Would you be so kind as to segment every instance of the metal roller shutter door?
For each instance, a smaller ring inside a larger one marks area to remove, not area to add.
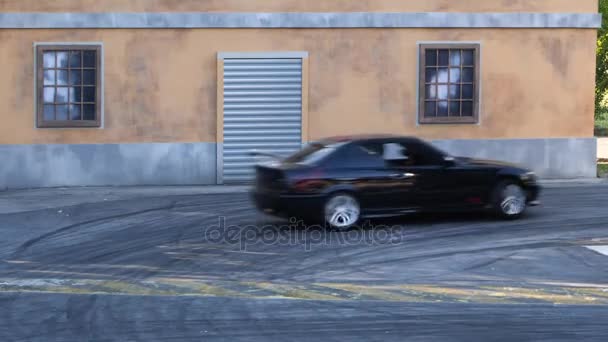
[[[247,154],[254,149],[283,155],[295,152],[301,147],[302,97],[302,59],[250,59],[224,59],[224,97],[223,183],[243,183],[252,181],[254,158]]]

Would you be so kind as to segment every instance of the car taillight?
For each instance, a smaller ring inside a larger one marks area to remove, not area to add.
[[[308,192],[313,191],[322,187],[326,183],[323,179],[323,172],[318,169],[314,169],[300,177],[300,179],[295,181],[293,185],[293,189],[297,192]]]

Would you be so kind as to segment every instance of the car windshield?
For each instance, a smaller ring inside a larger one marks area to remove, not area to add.
[[[315,142],[309,144],[301,150],[290,156],[285,159],[284,162],[289,163],[305,164],[310,165],[318,163],[322,159],[326,156],[330,154],[344,143],[333,143]]]

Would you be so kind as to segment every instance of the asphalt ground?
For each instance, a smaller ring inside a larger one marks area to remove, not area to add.
[[[598,184],[552,185],[541,194],[542,206],[531,208],[520,221],[502,221],[484,214],[417,215],[365,223],[361,229],[339,232],[257,214],[245,192],[205,191],[152,188],[141,191],[121,191],[110,188],[53,189],[0,192],[0,341],[194,341],[209,340],[248,341],[291,340],[386,341],[390,340],[439,341],[608,340],[608,262],[608,220],[608,185]]]

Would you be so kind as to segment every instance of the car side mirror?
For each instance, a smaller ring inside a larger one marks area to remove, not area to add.
[[[455,164],[455,160],[454,157],[448,156],[444,156],[443,159],[443,165],[447,167],[452,166]]]

